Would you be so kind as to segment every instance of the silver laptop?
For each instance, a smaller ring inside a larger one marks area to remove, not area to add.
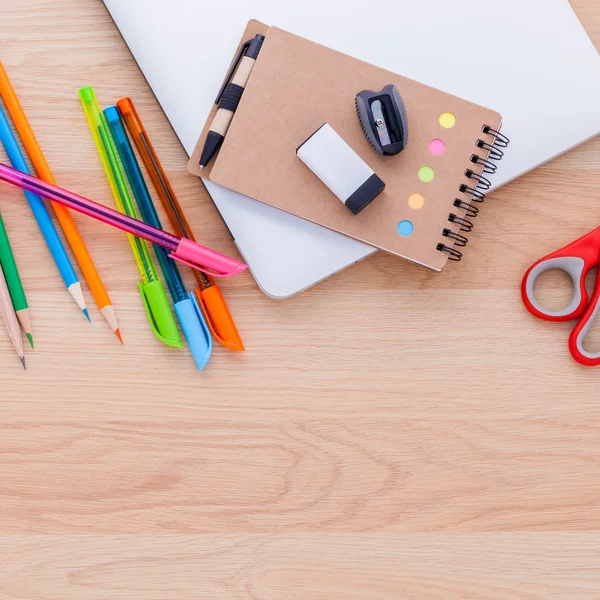
[[[566,0],[505,0],[495,3],[472,0],[379,0],[376,14],[364,19],[364,0],[305,0],[296,3],[279,0],[229,0],[225,16],[221,4],[194,0],[103,0],[188,154],[192,152],[248,20],[254,18],[279,27],[501,112],[504,118],[503,130],[513,141],[493,181],[495,188],[600,133],[600,57]],[[260,287],[270,296],[281,298],[292,296],[373,253],[375,249],[209,182],[207,188]]]

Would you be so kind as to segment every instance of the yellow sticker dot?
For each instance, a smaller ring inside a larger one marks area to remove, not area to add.
[[[424,206],[425,200],[422,195],[418,193],[415,193],[410,195],[408,199],[408,203],[411,208],[415,210],[420,210]]]
[[[456,118],[453,114],[449,112],[445,112],[440,116],[439,121],[440,125],[444,128],[449,129],[455,126],[456,122]]]
[[[435,175],[434,171],[431,167],[425,166],[426,167],[422,167],[419,171],[419,177],[422,182],[427,183],[428,183],[434,180]]]

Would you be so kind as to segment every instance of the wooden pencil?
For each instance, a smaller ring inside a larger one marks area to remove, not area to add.
[[[0,213],[0,266],[2,267],[14,308],[17,316],[24,330],[32,348],[34,347],[31,326],[31,320],[30,311],[23,286],[12,249],[4,223]]]
[[[13,306],[4,272],[0,267],[0,313],[4,326],[13,345],[19,357],[24,368],[26,369],[24,354],[24,347],[20,324]]]

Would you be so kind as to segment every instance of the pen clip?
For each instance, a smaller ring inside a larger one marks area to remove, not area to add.
[[[215,101],[215,105],[219,103],[223,94],[243,56],[248,49],[252,41],[253,40],[249,40],[243,43],[230,68],[226,76],[221,88]]]
[[[161,333],[158,321],[154,313],[153,302],[148,296],[148,291],[146,286],[141,281],[138,285],[152,330],[158,339],[170,347],[182,348],[181,340],[178,333],[171,338],[167,337]],[[157,286],[157,290],[153,290],[153,294],[160,293]],[[176,332],[176,326],[173,320],[174,331]],[[152,287],[152,283],[147,285]],[[159,301],[161,301],[162,297],[159,297]]]

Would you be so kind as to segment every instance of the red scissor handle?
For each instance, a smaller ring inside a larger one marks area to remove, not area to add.
[[[585,279],[590,270],[600,262],[600,227],[592,232],[532,265],[524,277],[521,288],[523,301],[529,312],[538,318],[550,321],[566,321],[581,318],[569,337],[569,349],[574,359],[581,364],[587,366],[600,366],[600,353],[590,353],[583,348],[583,343],[593,324],[600,309],[600,275],[597,279],[594,292],[590,301],[585,286]],[[538,304],[534,296],[534,284],[541,274],[552,269],[564,270],[571,277],[573,284],[573,296],[568,306],[559,311],[547,311]]]
[[[585,366],[596,366],[600,365],[600,353],[593,353],[586,351],[583,347],[583,343],[585,338],[589,332],[598,314],[600,307],[600,276],[596,281],[596,285],[591,300],[579,322],[572,332],[569,339],[569,349],[574,359],[581,364]]]
[[[521,289],[523,301],[528,311],[539,319],[556,322],[572,320],[581,317],[588,308],[589,297],[585,287],[585,279],[590,270],[598,264],[600,256],[600,228],[597,229],[559,250],[543,258],[530,267],[523,279]],[[534,294],[534,286],[536,281],[542,274],[551,269],[557,269],[565,271],[571,278],[573,283],[573,295],[569,304],[560,311],[550,311],[542,308],[536,300]]]
[[[557,258],[551,255],[534,264],[528,271],[523,280],[521,289],[523,301],[528,311],[536,317],[544,320],[558,322],[572,320],[581,316],[586,310],[589,298],[585,286],[585,278],[591,267],[587,268],[583,259],[573,256],[568,256]],[[569,304],[563,309],[556,311],[545,310],[536,300],[534,294],[534,285],[538,278],[547,270],[558,269],[565,271],[571,278],[573,283],[573,295]]]

